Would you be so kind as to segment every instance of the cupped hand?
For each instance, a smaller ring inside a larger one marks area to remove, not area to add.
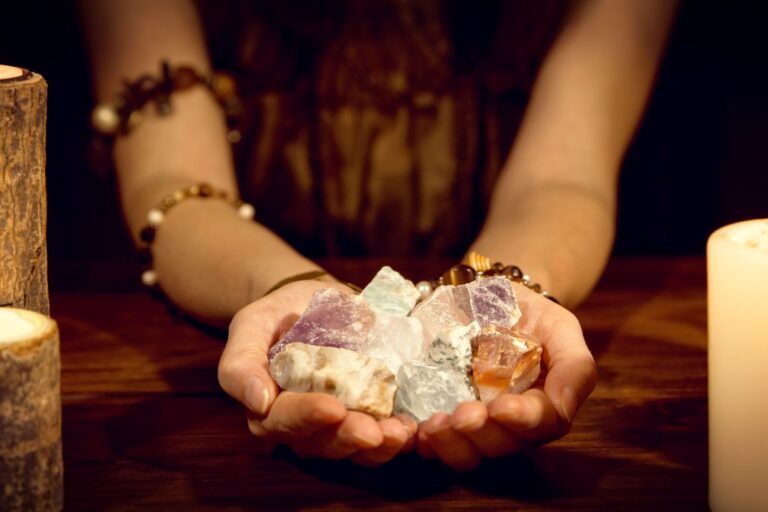
[[[541,377],[535,386],[521,394],[504,393],[487,404],[477,401],[463,403],[451,414],[437,413],[421,424],[417,437],[417,451],[424,457],[437,458],[455,470],[468,470],[477,466],[484,457],[498,457],[518,452],[526,445],[539,444],[562,437],[568,432],[578,409],[595,387],[597,375],[595,362],[587,346],[578,320],[571,312],[521,285],[513,283],[523,315],[517,327],[521,335],[542,343],[543,383]]]
[[[230,325],[228,341],[219,363],[218,376],[221,387],[245,406],[249,429],[257,437],[271,445],[285,444],[301,457],[348,458],[363,465],[377,465],[385,463],[399,453],[410,449],[414,444],[417,425],[411,418],[395,417],[377,420],[365,413],[347,410],[339,400],[328,394],[281,392],[269,373],[268,350],[292,325],[305,310],[313,293],[319,289],[333,287],[352,294],[350,289],[339,283],[306,280],[289,284],[252,303],[238,312]]]

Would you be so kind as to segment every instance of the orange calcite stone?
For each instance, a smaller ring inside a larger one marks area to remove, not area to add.
[[[531,387],[539,376],[542,347],[537,343],[521,337],[512,330],[489,327],[483,329],[479,335],[473,340],[473,357],[472,362],[473,380],[482,401],[491,401],[503,392],[521,393]]]

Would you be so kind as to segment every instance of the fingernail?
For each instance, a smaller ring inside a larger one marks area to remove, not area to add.
[[[253,411],[261,415],[265,415],[269,404],[270,398],[269,388],[258,377],[254,377],[250,380],[246,394],[246,405]]]
[[[574,416],[576,412],[577,404],[576,396],[572,388],[566,387],[562,389],[560,403],[561,413],[568,423],[572,423]]]

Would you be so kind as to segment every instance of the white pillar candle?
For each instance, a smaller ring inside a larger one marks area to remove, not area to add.
[[[708,359],[709,391],[709,499],[713,512],[738,511],[768,511],[768,219],[736,223],[719,229],[710,236],[707,248],[708,282],[708,320],[709,336]]]

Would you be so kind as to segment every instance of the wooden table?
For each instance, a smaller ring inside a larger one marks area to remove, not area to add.
[[[600,382],[566,438],[539,449],[536,454],[489,461],[471,474],[454,474],[436,463],[406,456],[376,470],[341,462],[296,459],[286,449],[270,453],[249,435],[241,407],[219,390],[215,369],[223,344],[221,335],[209,334],[168,314],[164,305],[136,289],[118,292],[84,288],[54,292],[51,309],[62,330],[62,379],[66,509],[71,510],[111,509],[258,510],[343,510],[367,508],[394,510],[492,509],[509,510],[706,510],[707,504],[706,285],[703,259],[614,260],[592,297],[577,312],[599,365]],[[371,276],[382,262],[327,262],[336,274],[359,283]],[[432,274],[443,262],[394,262],[407,276],[415,279]]]

